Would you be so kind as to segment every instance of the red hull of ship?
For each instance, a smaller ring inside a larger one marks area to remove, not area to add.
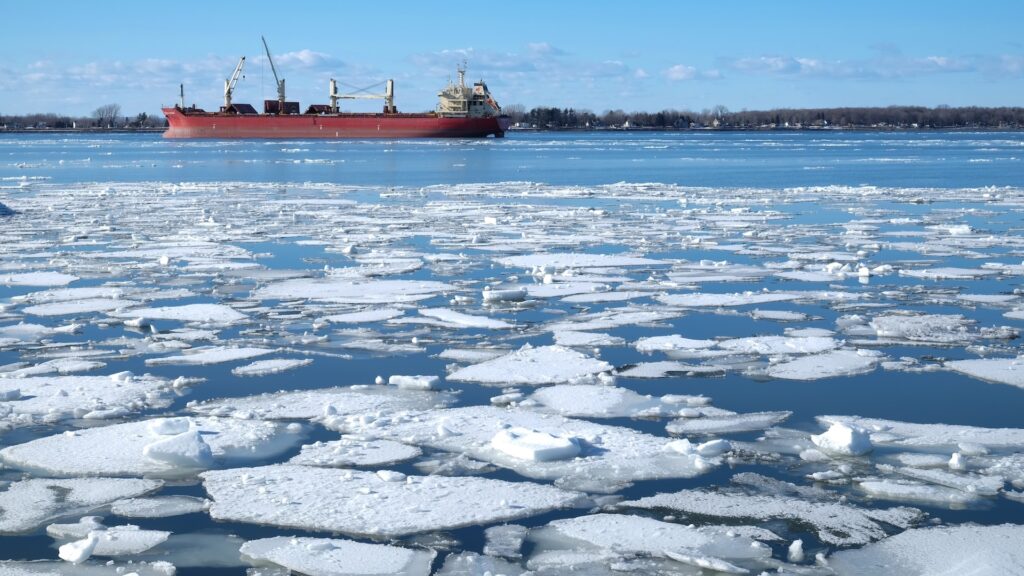
[[[490,136],[503,137],[507,124],[504,118],[464,118],[442,117],[432,114],[353,114],[319,115],[310,114],[294,115],[242,115],[211,113],[188,113],[176,108],[163,108],[170,127],[164,133],[164,138],[206,138],[227,139],[250,138],[269,139],[273,138],[294,139],[323,138],[473,138]]]

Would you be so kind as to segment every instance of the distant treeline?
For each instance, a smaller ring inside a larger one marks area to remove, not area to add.
[[[161,128],[166,126],[166,119],[162,117],[154,117],[143,112],[131,117],[121,115],[121,107],[117,104],[108,104],[98,108],[89,116],[78,116],[62,115],[51,113],[41,113],[21,115],[6,115],[0,114],[0,130],[55,129],[59,130],[76,129],[142,129]]]
[[[657,112],[625,112],[621,110],[607,110],[600,114],[587,110],[564,109],[549,107],[539,107],[526,111],[521,105],[508,105],[504,109],[520,128],[553,129],[700,129],[704,128],[735,129],[875,128],[890,129],[1024,128],[1024,108],[1012,107],[989,108],[985,107],[956,107],[941,106],[933,108],[910,106],[805,109],[779,109],[760,111],[731,111],[722,106],[699,112],[668,109]]]

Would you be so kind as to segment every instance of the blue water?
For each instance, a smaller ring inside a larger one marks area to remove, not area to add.
[[[434,187],[421,198],[382,199],[381,191],[471,183],[528,182],[562,187],[651,182],[727,190],[833,186],[874,186],[888,188],[941,188],[1024,187],[1024,134],[1013,132],[880,132],[510,133],[506,139],[390,141],[166,141],[155,135],[75,136],[36,134],[0,135],[0,201],[14,209],[38,186],[76,186],[86,182],[273,182],[287,195],[290,183],[329,183],[357,187],[348,198],[407,208],[439,197]],[[815,415],[848,414],[899,420],[994,427],[1024,426],[1024,389],[979,381],[948,371],[917,373],[876,370],[867,374],[805,382],[755,379],[733,371],[724,376],[621,380],[617,384],[645,394],[705,394],[716,406],[737,411],[792,410],[786,427],[817,431]],[[344,348],[350,359],[317,357],[311,366],[282,374],[242,379],[231,375],[232,363],[203,367],[145,366],[143,356],[109,361],[104,373],[129,370],[169,377],[200,376],[209,380],[175,402],[169,411],[181,411],[189,401],[291,389],[368,383],[379,373],[444,374],[447,362],[434,356],[452,343],[427,344],[425,352],[394,357]],[[840,313],[827,306],[783,303],[758,308],[801,311],[815,318],[794,325],[705,312],[692,312],[656,327],[627,326],[606,331],[631,342],[642,336],[683,334],[692,339],[781,333],[786,326],[833,328]],[[863,217],[852,209],[879,210],[911,217],[943,216],[985,207],[947,202],[916,204],[879,199],[866,204],[851,196],[851,200],[769,206],[788,216],[778,225],[816,227],[828,237],[843,233],[843,223]],[[827,283],[768,280],[702,285],[702,292],[724,292],[768,289],[879,291],[941,288],[963,293],[1008,294],[1021,289],[1020,278],[931,281],[891,275],[861,286],[855,278]],[[348,265],[346,255],[299,243],[281,241],[234,243],[257,254],[264,268],[317,270]],[[628,498],[693,487],[726,485],[734,472],[753,471],[803,485],[802,471],[760,464],[724,467],[690,480],[641,482],[621,493]],[[201,514],[158,520],[131,519],[131,523],[178,532],[230,533],[249,539],[300,531],[215,522]],[[995,498],[965,511],[916,506],[946,522],[1024,522],[1024,504]],[[922,298],[899,303],[898,310],[966,315],[982,326],[1024,326],[1002,316],[1004,309]],[[927,256],[897,249],[874,256],[873,265],[898,260],[931,259],[930,266],[976,267],[983,262],[1021,263],[1021,252],[996,245],[980,259],[959,255]],[[529,203],[604,208],[614,217],[616,210],[655,211],[679,206],[675,199],[634,200],[531,198]],[[55,559],[49,538],[41,532],[0,538],[0,559]],[[786,260],[785,253],[772,257],[679,247],[647,253],[648,258],[725,260],[758,265]],[[1020,235],[1020,211],[960,213],[954,220],[998,236]],[[895,345],[882,349],[891,358],[909,356],[923,361],[976,357],[966,349]],[[532,310],[492,313],[492,317],[525,322],[550,320],[549,307],[577,313],[575,308],[552,301]],[[53,338],[65,342],[139,336],[122,328],[92,325],[80,334]],[[497,389],[446,381],[445,386],[459,390],[459,405],[486,404]],[[600,357],[619,367],[650,360],[629,347],[607,347]],[[152,302],[152,306],[219,301],[212,282],[203,279],[194,298]],[[482,528],[472,527],[452,532],[464,550],[482,550]],[[603,421],[665,436],[664,419]],[[291,323],[265,337],[277,344],[311,329],[307,320]],[[0,436],[0,444],[11,445],[55,431],[36,428]],[[244,574],[242,566],[181,568],[179,574]],[[580,246],[579,251],[614,254],[633,247],[611,243]],[[787,536],[804,538],[808,551],[827,549],[813,535],[793,526]],[[560,511],[520,521],[531,527],[581,512]],[[436,251],[425,236],[400,240],[410,250]],[[162,493],[205,494],[199,484],[167,486]],[[426,267],[402,278],[453,280]],[[0,286],[0,302],[38,289]],[[0,351],[0,366],[23,359],[22,350]],[[499,273],[480,266],[463,279],[479,281]],[[1021,353],[1019,340],[999,343],[1001,356]],[[921,229],[898,224],[879,224],[878,233]],[[460,330],[470,346],[489,335]],[[521,481],[513,472],[499,470],[489,477]],[[423,307],[448,305],[443,296],[419,303]],[[405,333],[409,327],[373,326],[381,332]],[[550,332],[528,340],[539,345],[552,343]],[[464,252],[485,261],[490,255],[467,246]],[[220,333],[223,341],[241,335],[237,327]],[[473,197],[479,201],[514,204],[516,200]],[[614,303],[588,305],[591,311],[621,306]],[[253,282],[234,287],[243,298]],[[311,440],[335,437],[318,429]],[[815,238],[794,238],[794,245],[816,242]],[[43,231],[39,239],[55,240],[53,231]],[[732,435],[750,441],[760,433]],[[411,464],[393,468],[413,474]],[[84,279],[73,286],[103,283]],[[172,322],[161,322],[162,330],[178,326]],[[298,345],[295,352],[278,357],[301,357]]]

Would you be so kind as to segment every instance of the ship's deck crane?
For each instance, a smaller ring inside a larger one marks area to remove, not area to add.
[[[367,92],[368,89],[380,85],[378,84],[346,94],[339,94],[337,90],[337,82],[334,78],[330,79],[329,93],[331,113],[339,113],[338,102],[339,99],[382,99],[385,101],[384,114],[393,114],[398,112],[394,104],[394,80],[388,79],[385,83],[385,91],[383,94]]]
[[[241,76],[245,63],[246,57],[242,56],[239,61],[230,78],[225,80],[224,89],[224,111],[231,107],[233,91],[238,80]],[[182,102],[183,100],[183,87],[182,89]]]
[[[275,80],[277,88],[278,104],[278,113],[283,114],[286,108],[285,103],[286,98],[285,93],[285,79],[279,79],[268,46],[266,42],[265,37],[261,36],[262,41],[264,45],[267,57],[271,67]]]

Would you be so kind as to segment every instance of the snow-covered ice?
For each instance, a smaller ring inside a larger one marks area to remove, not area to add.
[[[386,481],[373,472],[289,465],[272,465],[260,467],[211,471],[202,474],[204,485],[214,501],[210,509],[211,516],[218,520],[255,523],[317,531],[337,532],[349,535],[394,537],[416,533],[512,520],[574,505],[581,499],[579,494],[544,485],[527,482],[511,482],[475,477],[410,476],[399,482]]]
[[[448,375],[448,380],[474,382],[489,385],[540,385],[572,382],[587,379],[599,373],[611,370],[612,366],[606,362],[591,357],[566,347],[557,345],[536,347],[527,345],[504,356],[462,368]]]
[[[247,558],[259,564],[267,563],[310,576],[365,576],[371,574],[391,574],[397,576],[428,576],[436,552],[378,544],[371,544],[339,539],[280,536],[248,541],[242,546],[240,552]]]

